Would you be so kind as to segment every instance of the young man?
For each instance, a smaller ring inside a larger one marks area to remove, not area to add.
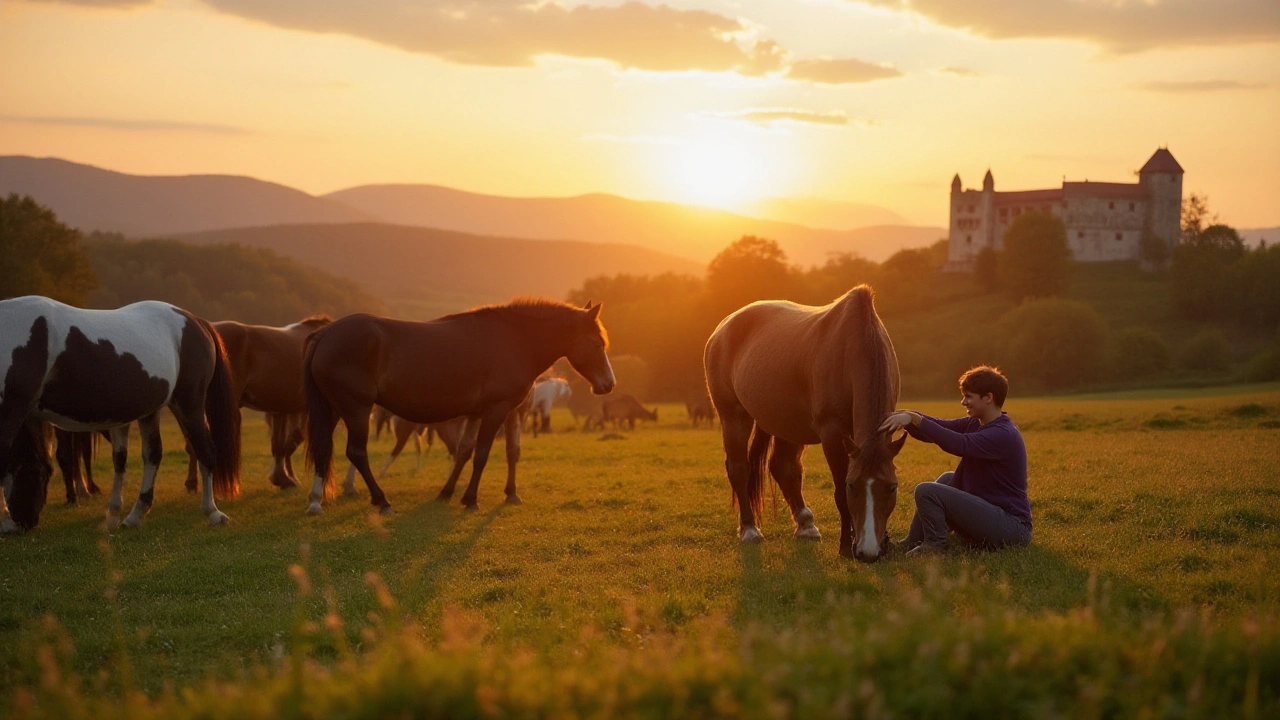
[[[968,417],[945,421],[908,410],[891,413],[879,428],[893,433],[902,428],[919,440],[935,443],[944,451],[962,458],[954,471],[941,474],[935,482],[923,482],[915,487],[916,512],[904,542],[910,557],[945,551],[951,530],[968,545],[992,549],[1009,545],[1024,545],[1030,541],[1032,529],[1031,507],[1027,492],[1028,471],[1025,446],[1019,430],[1002,408],[1008,392],[1008,380],[995,368],[979,366],[961,375],[959,383]]]

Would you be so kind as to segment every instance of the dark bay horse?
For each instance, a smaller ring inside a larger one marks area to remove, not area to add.
[[[303,428],[307,406],[302,387],[303,346],[306,336],[333,321],[328,315],[315,315],[287,326],[281,327],[243,324],[235,321],[221,321],[211,323],[225,345],[234,396],[239,407],[245,407],[265,413],[271,436],[271,451],[275,462],[268,478],[272,484],[282,489],[295,487],[299,484],[292,470],[291,457],[303,440]],[[186,485],[189,492],[196,489],[196,458],[190,455]]]
[[[600,305],[581,307],[546,299],[519,299],[509,304],[483,307],[425,322],[402,321],[362,314],[347,316],[316,332],[308,339],[304,362],[304,380],[308,404],[307,457],[316,470],[308,513],[320,514],[323,500],[332,494],[333,430],[341,419],[348,430],[346,454],[362,476],[370,492],[371,503],[385,513],[391,509],[369,466],[367,451],[370,411],[375,403],[413,423],[437,423],[459,417],[468,418],[468,433],[476,437],[471,479],[461,503],[475,509],[479,482],[495,437],[511,413],[524,401],[536,379],[561,357],[567,357],[572,367],[591,383],[593,393],[607,394],[616,382],[606,353],[607,333],[599,319]],[[462,467],[457,461],[438,499],[451,499]]]
[[[234,402],[225,352],[218,336],[209,323],[165,302],[145,301],[114,310],[82,310],[42,297],[29,296],[0,301],[0,402],[0,467],[31,467],[28,443],[13,442],[32,419],[46,421],[69,431],[110,430],[116,463],[114,480],[108,507],[108,521],[114,523],[122,506],[123,463],[129,422],[137,421],[141,432],[144,473],[137,501],[123,523],[126,528],[140,524],[153,503],[155,478],[162,455],[159,411],[167,405],[196,453],[203,479],[201,508],[212,525],[226,524],[228,517],[216,508],[214,496],[234,497],[239,491],[239,411]],[[47,493],[48,473],[39,488],[31,487],[32,473],[15,475],[10,509],[0,500],[0,531],[35,527]],[[41,443],[38,450],[47,456],[48,446]]]
[[[827,306],[811,307],[783,301],[754,302],[726,317],[710,337],[704,352],[704,366],[710,395],[721,420],[727,472],[740,515],[739,538],[744,542],[762,540],[756,519],[761,512],[763,479],[766,457],[773,444],[767,467],[791,508],[796,537],[818,539],[820,535],[801,493],[801,458],[806,445],[820,444],[835,481],[835,501],[841,517],[840,554],[868,562],[878,559],[887,548],[886,522],[895,505],[898,481],[893,460],[905,441],[905,435],[895,443],[877,431],[882,418],[896,407],[900,373],[892,344],[874,308],[872,288],[859,285]]]

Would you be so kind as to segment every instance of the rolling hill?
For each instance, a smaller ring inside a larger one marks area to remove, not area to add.
[[[705,267],[688,260],[630,245],[491,237],[433,229],[369,223],[293,225],[213,231],[178,235],[179,239],[194,243],[235,243],[248,247],[262,247],[340,277],[351,279],[386,302],[394,314],[410,319],[423,319],[483,303],[504,302],[517,295],[539,295],[560,299],[589,276],[616,273],[652,274],[671,272],[701,275]]]
[[[12,193],[30,195],[43,206],[51,208],[62,222],[85,231],[117,232],[133,237],[150,237],[225,228],[300,223],[332,223],[368,221],[374,219],[355,209],[284,186],[246,177],[221,175],[143,176],[126,174],[52,158],[35,158],[24,156],[4,156],[0,158],[0,196]]]
[[[926,246],[946,234],[942,228],[888,225],[849,230],[815,229],[796,224],[746,217],[722,210],[653,201],[639,201],[606,194],[592,194],[561,198],[516,198],[478,194],[432,185],[367,185],[339,191],[324,196],[391,223],[424,226],[490,235],[544,239],[570,239],[638,245],[704,263],[730,243],[745,235],[756,235],[776,240],[792,262],[804,265],[821,264],[830,252],[853,252],[880,262],[901,248]]]

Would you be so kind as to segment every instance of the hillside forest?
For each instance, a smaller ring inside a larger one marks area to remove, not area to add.
[[[590,276],[564,298],[574,303],[602,302],[621,388],[649,400],[686,400],[702,392],[701,351],[707,337],[725,315],[754,300],[779,298],[810,305],[825,305],[859,283],[875,288],[876,306],[894,343],[902,372],[904,397],[949,397],[960,372],[982,362],[1008,370],[1019,394],[1280,380],[1280,247],[1247,248],[1234,228],[1215,222],[1203,197],[1192,195],[1184,202],[1182,240],[1175,248],[1144,247],[1143,262],[1072,264],[1061,222],[1049,215],[1027,213],[1009,226],[1002,251],[981,254],[973,272],[944,272],[946,240],[925,248],[900,250],[879,264],[850,253],[830,254],[823,264],[804,267],[791,263],[777,241],[750,235],[731,241],[707,265],[703,274],[621,274]],[[358,311],[386,314],[388,305],[373,291],[264,249],[230,244],[188,244],[175,240],[131,241],[119,235],[82,236],[28,196],[0,199],[0,298],[37,293],[86,307],[115,307],[144,298],[169,301],[208,319],[283,325],[317,312],[338,316]]]

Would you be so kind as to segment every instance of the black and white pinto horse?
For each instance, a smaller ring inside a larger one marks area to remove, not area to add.
[[[111,431],[115,477],[108,505],[108,523],[114,526],[119,516],[129,424],[137,420],[142,438],[143,477],[137,501],[123,523],[127,528],[140,524],[153,503],[155,478],[162,455],[159,410],[169,407],[198,458],[202,479],[202,509],[211,525],[227,524],[228,518],[215,506],[215,492],[221,497],[235,497],[239,492],[240,414],[232,394],[224,345],[209,323],[173,305],[156,301],[139,302],[116,310],[82,310],[43,297],[29,296],[0,301],[0,476],[11,476],[12,490],[7,500],[0,496],[0,533],[36,527],[46,498],[50,472],[46,444],[30,441],[31,426],[43,420],[70,431]]]

